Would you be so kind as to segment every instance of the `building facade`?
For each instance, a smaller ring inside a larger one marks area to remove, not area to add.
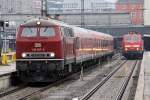
[[[25,20],[35,17],[39,17],[41,14],[41,0],[0,0],[0,20],[8,21],[9,23],[9,27],[5,27],[5,28],[4,32],[0,32],[0,34],[4,44],[8,44],[7,45],[3,45],[3,48],[12,48],[10,49],[15,50],[15,45],[16,31],[16,27]]]
[[[148,25],[149,27],[150,23],[150,8],[149,3],[150,5],[150,0],[145,0],[144,3],[144,25]]]
[[[117,13],[113,12],[115,13],[91,13],[93,14],[88,13],[84,15],[84,27],[98,27],[102,26],[101,27],[105,26],[109,27],[114,26],[127,26],[131,25],[130,20],[130,14],[128,13]],[[80,26],[82,25],[81,14],[64,14],[59,16],[59,20],[63,20],[62,21],[67,23],[71,25]]]
[[[1,0],[0,3],[0,14],[38,14],[40,13],[41,5],[41,0]]]
[[[81,12],[81,2],[84,3],[84,12],[94,12],[94,13],[110,11],[115,9],[115,4],[107,1],[105,0],[47,0],[47,8],[48,14],[59,13],[57,14],[64,13],[77,13]]]
[[[116,4],[116,10],[119,12],[129,12],[131,15],[131,23],[134,25],[142,25],[144,20],[143,15],[143,8],[144,0],[118,0]]]
[[[41,0],[1,0],[0,3],[0,20],[9,21],[16,23],[19,23],[31,17],[36,17],[37,15],[41,15]]]

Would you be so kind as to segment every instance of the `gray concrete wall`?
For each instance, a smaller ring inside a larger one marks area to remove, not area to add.
[[[149,3],[150,5],[150,0],[144,0],[144,10],[143,8],[144,12],[144,25],[150,25],[150,8]]]
[[[122,27],[118,26],[114,27],[100,27],[94,26],[96,27],[86,27],[86,28],[98,31],[110,34],[116,37],[120,37],[124,34],[126,34],[130,31],[135,31],[141,33],[142,35],[146,34],[150,34],[150,26],[144,26],[146,27],[142,26],[126,26]]]
[[[92,25],[96,26],[95,25],[101,26],[116,25],[130,25],[131,23],[130,14],[128,13],[105,13],[99,14],[101,13],[96,13],[94,14],[85,14],[84,17],[84,23],[86,27],[86,25],[91,26],[89,25],[94,26]],[[60,21],[61,20],[69,24],[74,25],[81,25],[81,15],[79,14],[63,14],[65,15],[60,15],[59,19],[60,17]]]

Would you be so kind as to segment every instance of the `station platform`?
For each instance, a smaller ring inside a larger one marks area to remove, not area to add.
[[[139,77],[137,87],[135,96],[134,100],[150,100],[150,52],[144,52],[143,57],[143,58],[140,69]]]
[[[12,77],[11,79],[12,74],[16,72],[16,63],[8,63],[8,65],[0,65],[0,91],[2,91],[6,89],[7,89],[12,86]]]
[[[0,65],[0,76],[2,76],[8,74],[9,74],[16,71],[16,63],[10,63],[7,65]]]
[[[0,76],[11,73],[16,71],[16,67],[15,58],[15,52],[10,52],[6,53],[2,53],[1,56],[2,54],[1,61],[2,59],[2,65],[0,65]],[[4,55],[8,56],[7,57],[7,59],[4,58]],[[3,62],[5,62],[5,64],[3,64]],[[8,61],[4,61],[5,60],[6,60]]]

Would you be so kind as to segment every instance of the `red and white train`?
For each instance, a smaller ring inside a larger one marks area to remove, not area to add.
[[[123,55],[127,58],[142,58],[143,54],[143,47],[144,49],[143,44],[144,46],[143,42],[142,35],[138,33],[133,32],[129,32],[129,33],[124,35],[122,41]]]
[[[16,66],[19,76],[23,81],[30,82],[47,82],[54,78],[55,78],[62,74],[74,71],[82,67],[78,65],[91,61],[93,61],[102,59],[103,57],[110,56],[113,54],[113,37],[110,35],[99,32],[94,31],[77,27],[68,25],[60,21],[55,20],[51,19],[32,19],[19,26],[19,29],[17,33],[16,42]]]

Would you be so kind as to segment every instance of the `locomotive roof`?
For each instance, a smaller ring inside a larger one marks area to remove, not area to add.
[[[92,37],[94,33],[94,35],[100,36],[98,35],[100,35],[104,37],[105,39],[105,37],[109,37],[112,38],[112,36],[111,35],[100,32],[98,32],[91,30],[78,27],[70,25],[67,24],[61,21],[56,20],[52,19],[47,19],[49,18],[45,19],[39,19],[41,18],[37,19],[32,19],[27,21],[23,24],[21,25],[24,26],[29,26],[27,27],[33,26],[37,26],[37,22],[40,22],[40,26],[55,26],[56,25],[61,26],[68,27],[72,28],[75,32],[81,32],[86,33],[82,35],[85,35],[87,33],[89,37]],[[91,34],[88,33],[93,33]]]
[[[69,25],[67,25],[67,24],[57,20],[49,19],[42,19],[38,18],[40,19],[32,19],[27,21],[23,24],[21,25],[26,26],[37,26],[37,22],[41,22],[41,24],[39,25],[44,26],[51,26],[56,25],[69,27]]]
[[[135,36],[136,35],[141,36],[141,34],[139,33],[133,33],[129,34],[125,34],[122,36],[129,36],[134,35]]]

